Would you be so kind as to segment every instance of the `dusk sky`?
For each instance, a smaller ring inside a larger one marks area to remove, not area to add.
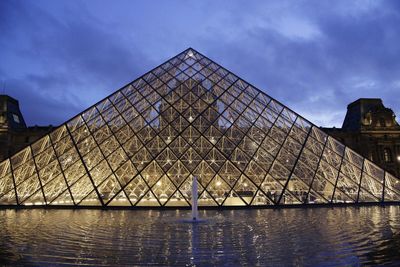
[[[243,1],[82,1],[0,0],[0,93],[9,95],[19,100],[24,117],[29,125],[60,124],[156,66],[187,48],[192,47],[291,108],[319,126],[340,127],[345,115],[347,104],[359,98],[382,98],[386,106],[392,108],[400,117],[400,1],[349,1]]]

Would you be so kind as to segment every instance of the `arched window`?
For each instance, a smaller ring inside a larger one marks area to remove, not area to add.
[[[391,151],[389,148],[384,148],[383,152],[384,156],[384,161],[387,162],[392,162],[392,158]]]
[[[382,127],[386,127],[386,123],[384,118],[380,118],[379,120],[381,128]]]

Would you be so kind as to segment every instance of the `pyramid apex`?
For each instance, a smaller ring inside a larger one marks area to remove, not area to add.
[[[185,59],[190,58],[197,59],[196,54],[199,54],[196,52],[197,51],[193,49],[189,47],[189,48],[185,50]]]

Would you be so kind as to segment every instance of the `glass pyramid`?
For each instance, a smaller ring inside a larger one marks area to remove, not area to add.
[[[193,49],[189,48],[86,110],[0,164],[0,205],[167,206],[189,206],[191,202],[191,189],[193,176],[197,177],[199,191],[198,202],[200,206],[282,205],[374,202],[400,202],[400,184],[398,179],[323,132],[317,127],[282,104]]]

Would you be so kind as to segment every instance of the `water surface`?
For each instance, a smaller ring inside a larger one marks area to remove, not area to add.
[[[62,266],[66,265],[107,266],[114,265],[123,266],[142,265],[207,266],[211,265],[226,266],[350,266],[358,266],[366,264],[396,266],[400,266],[400,207],[394,206],[385,207],[346,207],[295,209],[203,210],[199,212],[204,221],[193,224],[186,221],[190,216],[190,210],[44,210],[40,209],[28,210],[0,210],[0,265]]]

